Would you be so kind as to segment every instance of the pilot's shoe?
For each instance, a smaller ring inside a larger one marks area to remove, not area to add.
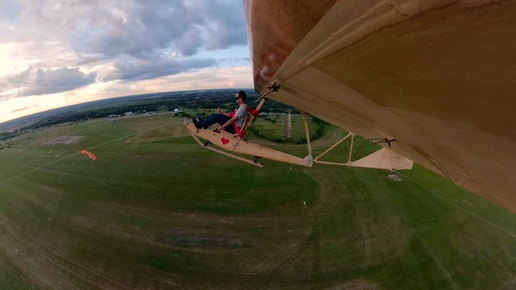
[[[197,118],[192,118],[192,121],[196,128],[199,129],[203,127],[201,125]]]

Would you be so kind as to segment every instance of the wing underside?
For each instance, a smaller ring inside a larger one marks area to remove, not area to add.
[[[516,73],[516,1],[463,0],[387,1],[262,1],[252,0],[245,3],[254,74],[255,90],[263,93],[271,82],[278,82],[283,89],[269,97],[307,112],[321,119],[365,137],[392,136],[396,138],[396,152],[442,175],[460,185],[516,213],[516,181],[513,177],[516,167],[516,115],[512,111],[516,106],[516,83],[513,79]]]

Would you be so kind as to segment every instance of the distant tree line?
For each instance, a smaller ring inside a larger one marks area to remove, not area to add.
[[[0,140],[6,140],[10,138],[14,137],[22,133],[22,130],[18,129],[8,132],[6,131],[4,132],[0,132]]]
[[[177,108],[186,109],[211,109],[220,107],[231,111],[236,106],[233,98],[236,91],[230,90],[224,91],[218,90],[216,91],[208,91],[189,93],[170,93],[164,94],[151,98],[130,101],[123,103],[117,103],[107,107],[98,108],[94,108],[86,110],[72,111],[51,116],[37,122],[13,131],[0,133],[0,140],[5,140],[18,135],[26,131],[55,125],[68,122],[80,122],[92,119],[105,118],[114,115],[120,116],[127,112],[131,112],[136,114],[171,111]],[[263,112],[286,113],[290,112],[294,114],[299,112],[292,107],[272,100],[267,100],[264,104],[260,111]],[[251,107],[255,107],[259,98],[257,94],[248,92],[247,104]]]

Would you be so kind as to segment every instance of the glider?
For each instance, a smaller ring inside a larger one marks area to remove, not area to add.
[[[263,167],[263,164],[257,161],[262,158],[311,167],[313,163],[311,149],[309,145],[307,157],[301,158],[251,142],[246,138],[245,131],[249,125],[258,114],[260,109],[265,101],[265,97],[270,93],[279,89],[276,85],[271,85],[268,92],[262,96],[256,109],[252,110],[248,108],[248,113],[242,129],[235,128],[237,133],[233,134],[224,130],[198,129],[190,120],[186,119],[183,122],[194,139],[198,144],[208,149],[227,156],[256,166]],[[254,156],[255,160],[250,160],[234,154],[237,153]],[[210,143],[224,150],[221,150],[209,146]],[[306,126],[307,121],[304,112],[303,117]],[[198,137],[207,141],[202,144]],[[309,140],[308,130],[306,133],[307,140]]]
[[[95,155],[88,151],[84,149],[80,152],[84,155],[87,155],[90,159],[95,160],[97,160],[97,157]]]
[[[274,83],[268,87],[268,91],[260,98],[260,102],[256,109],[248,109],[248,114],[241,130],[235,126],[236,134],[232,134],[224,130],[220,131],[207,129],[198,129],[188,118],[183,121],[189,132],[197,143],[205,148],[238,160],[246,162],[253,165],[263,167],[263,164],[257,161],[262,158],[303,166],[310,167],[315,163],[338,165],[347,166],[396,170],[411,169],[414,162],[391,150],[389,143],[395,139],[385,139],[389,144],[389,148],[383,148],[374,153],[355,161],[351,161],[353,149],[353,142],[355,134],[350,133],[316,158],[313,159],[306,113],[301,110],[307,143],[307,147],[308,155],[303,158],[291,155],[250,141],[246,138],[245,131],[259,113],[259,111],[266,99],[265,97],[271,93],[278,92],[280,88],[279,84]],[[322,161],[317,160],[334,148],[350,136],[352,140],[350,147],[348,161],[345,163]],[[253,161],[234,154],[238,153],[246,155],[255,156]],[[211,147],[210,143],[224,150]],[[206,140],[203,144],[199,138]]]
[[[283,88],[269,97],[361,136],[379,136],[396,139],[395,148],[397,153],[516,213],[516,115],[513,111],[516,106],[516,83],[514,79],[516,71],[516,1],[486,0],[367,0],[323,1],[301,0],[294,1],[248,0],[244,3],[253,70],[255,90],[262,95],[272,83],[278,83]],[[381,146],[389,149],[389,144],[385,141]]]

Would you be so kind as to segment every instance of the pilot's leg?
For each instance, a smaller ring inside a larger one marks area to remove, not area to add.
[[[201,128],[202,126],[205,130],[206,129],[210,126],[216,123],[222,125],[227,122],[230,118],[224,115],[220,114],[215,114],[200,122],[198,123]]]

